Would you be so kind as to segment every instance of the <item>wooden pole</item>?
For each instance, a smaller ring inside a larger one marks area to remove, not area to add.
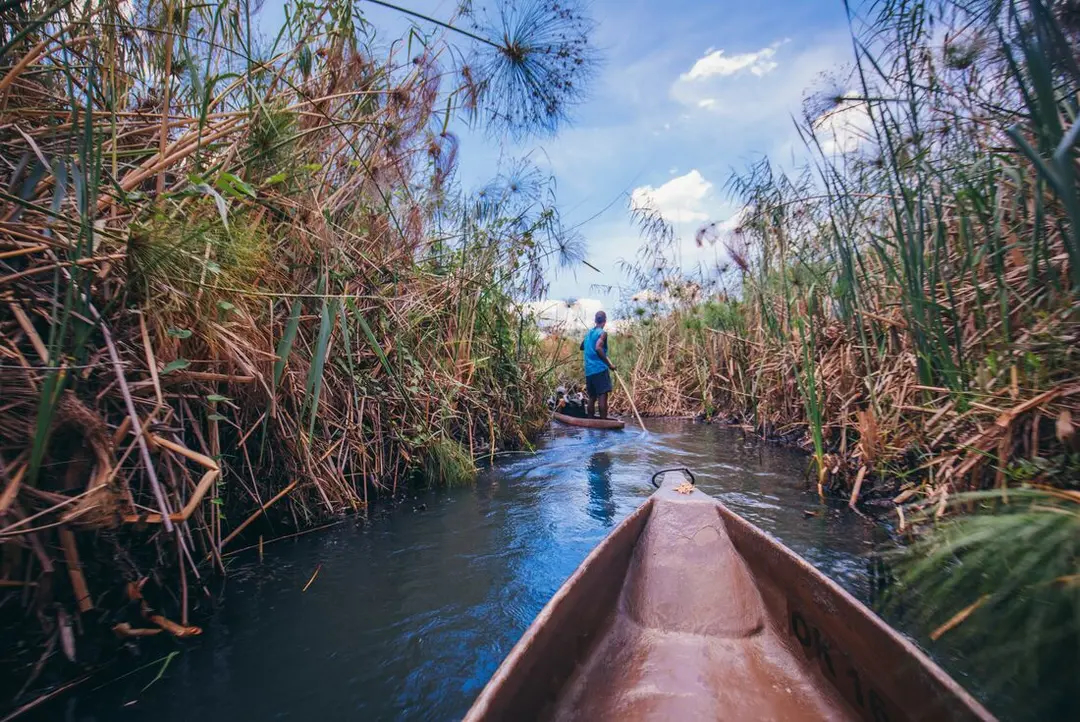
[[[633,397],[622,378],[616,370],[612,372],[618,381],[624,392],[628,397],[631,406],[637,420],[643,431],[648,432],[637,409],[633,399]]]

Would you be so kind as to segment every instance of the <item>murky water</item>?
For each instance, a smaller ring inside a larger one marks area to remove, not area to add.
[[[554,428],[537,453],[504,457],[471,488],[429,492],[383,519],[351,521],[332,529],[267,546],[262,564],[252,552],[234,558],[223,602],[210,618],[191,620],[204,626],[203,637],[163,645],[179,651],[156,682],[159,664],[93,690],[91,681],[43,711],[52,720],[152,719],[157,720],[383,719],[446,720],[460,718],[538,611],[597,543],[650,494],[649,475],[661,467],[688,466],[697,474],[699,487],[771,533],[863,600],[871,593],[865,555],[881,529],[845,509],[822,504],[804,482],[805,456],[753,443],[733,429],[661,419],[650,423],[651,434]]]

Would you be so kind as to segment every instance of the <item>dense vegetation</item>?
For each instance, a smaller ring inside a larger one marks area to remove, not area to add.
[[[852,7],[854,67],[808,95],[800,130],[811,158],[803,172],[784,173],[766,159],[732,178],[730,189],[743,206],[734,223],[702,227],[696,242],[724,248],[716,268],[676,268],[673,231],[648,208],[636,209],[649,241],[637,263],[638,280],[652,288],[651,302],[627,304],[636,322],[619,334],[621,358],[643,412],[717,415],[804,443],[811,454],[818,492],[844,495],[853,506],[870,496],[896,498],[899,530],[937,525],[937,531],[922,538],[900,576],[926,628],[976,656],[988,687],[1021,681],[1040,691],[1031,713],[1046,712],[1041,703],[1071,704],[1080,647],[1080,440],[1075,424],[1080,409],[1080,188],[1076,151],[1080,130],[1080,23],[1076,2],[933,2],[885,0]],[[944,524],[955,510],[978,513]]]
[[[577,240],[561,226],[548,181],[527,163],[511,163],[487,188],[465,193],[455,178],[459,123],[513,137],[555,131],[583,89],[593,63],[586,19],[562,1],[499,2],[436,21],[384,2],[290,2],[277,36],[262,37],[246,0],[32,0],[0,4],[0,611],[20,623],[33,614],[42,645],[4,643],[4,663],[26,672],[5,677],[0,696],[28,698],[34,686],[85,661],[102,628],[123,635],[195,633],[188,615],[229,547],[273,518],[278,535],[365,505],[415,476],[463,482],[479,457],[522,444],[544,421],[545,355],[517,305],[543,292],[545,268],[578,255]],[[673,231],[647,208],[636,209],[646,234],[634,288],[650,287],[656,302],[627,306],[639,320],[620,331],[615,354],[643,413],[716,415],[803,442],[812,453],[816,488],[851,500],[896,499],[899,530],[926,529],[900,573],[909,607],[926,629],[983,658],[981,673],[991,687],[1019,682],[1069,692],[1080,660],[1080,433],[1080,185],[1077,173],[1080,14],[1074,0],[880,0],[852,7],[854,66],[807,97],[801,131],[812,159],[802,172],[786,173],[765,159],[730,182],[743,207],[735,224],[702,227],[696,242],[722,249],[723,266],[676,268]],[[364,13],[372,7],[416,23],[387,34]]]
[[[365,15],[371,4],[289,2],[277,36],[263,37],[245,0],[63,0],[0,4],[0,542],[0,608],[14,620],[30,610],[40,623],[44,656],[3,680],[6,699],[25,693],[58,658],[84,663],[96,628],[120,634],[189,633],[190,606],[204,596],[203,579],[238,535],[274,517],[276,535],[352,509],[420,474],[449,484],[469,479],[476,458],[522,444],[545,421],[536,336],[514,309],[543,290],[545,269],[574,255],[576,238],[561,227],[548,180],[527,163],[514,163],[480,192],[464,193],[455,178],[458,125],[514,136],[554,131],[580,94],[592,68],[588,21],[566,3],[530,2],[476,6],[449,20],[431,20],[381,2],[383,14],[400,20],[401,34],[384,39]],[[6,664],[32,663],[41,647],[3,643]]]

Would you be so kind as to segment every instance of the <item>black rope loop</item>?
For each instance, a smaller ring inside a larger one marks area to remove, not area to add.
[[[652,485],[656,488],[661,488],[657,482],[657,478],[668,472],[679,471],[683,472],[690,478],[690,483],[696,486],[696,480],[692,472],[687,467],[677,467],[673,468],[663,469],[654,474],[651,479]]]

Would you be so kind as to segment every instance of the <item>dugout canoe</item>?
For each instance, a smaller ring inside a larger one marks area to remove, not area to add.
[[[588,428],[603,429],[623,429],[625,426],[625,422],[617,418],[580,417],[571,416],[555,412],[552,417],[558,421],[568,425]]]
[[[915,646],[831,580],[767,534],[691,485],[692,477],[683,471],[658,473],[653,482],[660,488],[636,511],[623,521],[589,556],[547,604],[492,677],[465,718],[471,722],[502,720],[869,720],[873,722],[994,720],[988,711]]]

